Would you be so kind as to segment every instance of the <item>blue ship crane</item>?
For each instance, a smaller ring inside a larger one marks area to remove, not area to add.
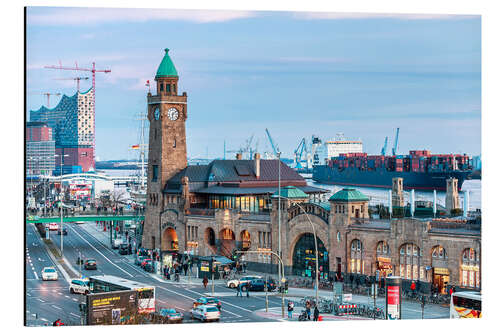
[[[279,148],[274,142],[268,129],[266,128],[265,130],[267,135],[272,148],[275,155],[278,156]]]
[[[302,156],[305,149],[307,153],[307,151],[305,139],[304,137],[300,142],[298,146],[295,150],[294,152],[295,158],[295,168],[298,169],[303,169],[303,167],[301,163],[302,159]]]
[[[384,156],[385,156],[387,147],[388,139],[387,135],[385,138],[385,142],[383,147],[381,151],[381,155]]]
[[[397,151],[398,140],[399,136],[399,128],[397,128],[395,140],[393,149],[392,150],[392,155],[395,156]]]

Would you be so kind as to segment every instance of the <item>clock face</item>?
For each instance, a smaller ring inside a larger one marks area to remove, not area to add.
[[[168,118],[173,121],[174,121],[178,119],[179,113],[177,109],[173,107],[168,110]]]
[[[160,116],[160,109],[157,107],[154,112],[154,116],[156,120],[159,120]]]

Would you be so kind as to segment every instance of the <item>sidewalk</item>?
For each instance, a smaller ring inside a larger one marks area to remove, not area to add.
[[[298,321],[298,318],[304,309],[303,307],[295,306],[292,315],[292,319],[288,318],[287,308],[285,306],[285,318],[282,317],[282,311],[281,307],[274,307],[267,309],[270,311],[266,312],[264,308],[253,312],[258,316],[271,319],[285,321]],[[348,320],[372,320],[374,319],[357,316],[349,315],[339,316],[331,314],[324,314],[320,313],[320,317],[322,318],[322,321]],[[313,316],[311,312],[311,320],[312,322]]]

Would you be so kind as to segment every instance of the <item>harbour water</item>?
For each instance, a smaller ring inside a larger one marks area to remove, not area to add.
[[[481,209],[481,180],[465,180],[462,186],[462,190],[459,194],[459,199],[462,206],[463,202],[465,191],[469,190],[469,210]],[[388,205],[388,189],[383,189],[367,187],[361,187],[349,186],[349,188],[355,188],[370,198],[370,204],[374,205],[379,204]],[[324,184],[321,184],[308,179],[308,185],[323,188],[329,190],[332,194],[346,187],[345,186]],[[415,191],[415,200],[433,201],[433,191]],[[445,206],[445,201],[446,193],[442,191],[437,193],[437,203],[441,205]],[[409,202],[410,196],[410,191],[405,191],[405,201]]]
[[[481,180],[465,180],[462,186],[462,190],[459,194],[461,204],[462,204],[465,191],[469,190],[469,210],[481,209]],[[384,189],[365,187],[356,187],[350,186],[350,188],[356,188],[364,194],[369,197],[372,205],[379,204],[388,205],[388,189]],[[122,176],[137,175],[139,170],[103,169],[98,171],[104,171],[109,176]],[[344,188],[344,186],[322,184],[312,181],[312,179],[307,179],[308,185],[323,188],[329,190],[332,194]],[[427,191],[415,191],[415,200],[433,201],[433,192]],[[445,192],[437,192],[437,202],[441,205],[445,206]],[[405,191],[405,200],[409,202],[410,195],[410,191]]]

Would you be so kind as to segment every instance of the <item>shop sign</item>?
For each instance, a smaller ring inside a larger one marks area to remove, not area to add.
[[[466,265],[461,265],[462,270],[471,271],[479,271],[479,267],[478,266]]]
[[[381,257],[377,257],[377,261],[378,261],[382,263],[389,263],[390,265],[391,261],[391,258]]]
[[[439,268],[435,267],[434,270],[434,274],[445,275],[449,275],[449,270],[446,268]]]

